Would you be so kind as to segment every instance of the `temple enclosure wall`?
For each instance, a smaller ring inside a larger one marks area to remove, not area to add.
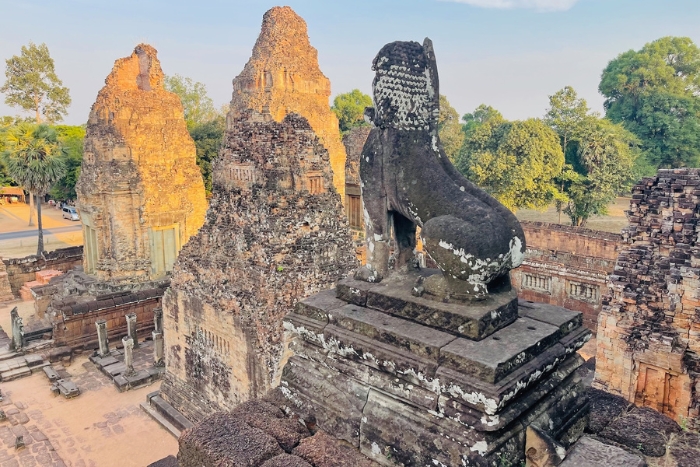
[[[691,428],[700,428],[700,248],[697,238],[700,233],[700,169],[695,169],[659,170],[657,176],[645,178],[633,188],[628,227],[623,230],[623,244],[613,273],[610,277],[610,289],[604,300],[598,323],[595,386],[623,397],[637,405],[650,407]]]
[[[163,289],[152,289],[133,293],[116,293],[98,297],[95,301],[80,303],[60,309],[61,316],[53,320],[53,337],[55,346],[66,346],[76,349],[91,349],[99,347],[95,322],[99,320],[107,320],[108,341],[115,343],[120,342],[121,338],[127,334],[126,314],[137,314],[137,330],[139,338],[147,338],[154,329],[154,309],[161,307]]]
[[[590,329],[595,330],[598,316],[602,308],[602,296],[606,294],[608,276],[613,270],[621,245],[622,237],[618,234],[548,223],[523,221],[521,224],[525,233],[527,250],[524,262],[520,267],[511,271],[511,282],[518,291],[519,297],[526,300],[560,306],[570,310],[583,312],[584,325]]]
[[[12,293],[17,296],[21,287],[27,282],[35,280],[35,273],[42,270],[51,269],[66,272],[72,270],[74,267],[82,265],[83,257],[83,246],[79,246],[56,250],[46,253],[44,257],[32,255],[23,258],[5,259],[2,260],[5,266]]]

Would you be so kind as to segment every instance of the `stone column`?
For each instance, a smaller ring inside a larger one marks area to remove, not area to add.
[[[137,330],[136,323],[137,325],[137,317],[136,313],[126,314],[127,330],[127,334],[133,341],[133,345],[135,349],[139,347],[138,343]]]
[[[164,366],[164,344],[163,333],[154,331],[152,334],[154,347],[154,366],[159,367]]]
[[[163,333],[162,320],[163,313],[162,308],[156,308],[153,310],[154,314],[154,324],[155,328],[154,331],[156,332]]]
[[[96,325],[98,338],[99,348],[99,355],[102,357],[109,355],[109,347],[107,335],[107,324],[106,320],[99,320],[95,323]]]
[[[11,310],[11,333],[12,333],[10,345],[11,350],[19,351],[22,347],[23,327],[23,322],[21,317],[19,316],[17,306]]]
[[[133,354],[134,342],[132,338],[126,335],[122,340],[124,352],[124,361],[126,368],[124,375],[127,376],[132,375],[135,371],[133,365]]]

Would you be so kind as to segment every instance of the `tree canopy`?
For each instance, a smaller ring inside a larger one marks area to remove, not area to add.
[[[52,198],[59,200],[67,200],[76,199],[75,186],[79,177],[83,154],[83,143],[85,135],[85,126],[73,126],[61,125],[55,127],[59,141],[63,149],[60,156],[63,161],[65,168],[65,173],[52,187],[49,192]]]
[[[188,129],[190,129],[215,119],[220,114],[215,107],[212,99],[208,96],[205,85],[200,82],[195,82],[191,79],[176,74],[171,76],[166,76],[164,80],[164,85],[165,89],[176,94],[180,97],[183,106],[185,119]]]
[[[459,116],[456,110],[452,107],[447,99],[444,95],[439,95],[439,104],[440,108],[438,120],[438,128],[439,136],[445,152],[449,159],[454,163],[456,162],[460,149],[464,141],[464,134],[462,130],[462,126],[459,121]]]
[[[637,156],[637,138],[623,127],[590,111],[585,100],[579,98],[573,88],[567,86],[550,97],[550,107],[544,120],[558,133],[565,157],[566,165],[557,179],[558,188],[567,196],[557,203],[557,209],[567,214],[573,225],[583,225],[590,216],[605,214],[609,203],[628,186],[634,175],[633,167]]]
[[[354,89],[347,93],[340,94],[335,97],[331,109],[336,115],[339,121],[339,125],[341,132],[346,132],[355,127],[365,125],[364,116],[364,108],[373,106],[371,97],[363,93],[358,89]]]
[[[666,168],[696,166],[700,163],[700,49],[687,37],[665,37],[647,44],[639,51],[631,50],[621,54],[607,65],[602,75],[599,90],[605,97],[606,116],[615,123],[620,123],[639,138],[644,157],[655,168],[662,167]]]
[[[190,134],[194,141],[196,148],[197,162],[203,177],[206,193],[212,193],[212,168],[211,164],[218,154],[225,129],[225,119],[222,115],[212,120],[196,126],[190,130]]]
[[[508,122],[494,109],[481,105],[474,113],[465,115],[466,126],[473,123],[466,133],[464,144],[458,158],[457,168],[469,178],[497,198],[500,202],[513,211],[520,208],[544,208],[561,195],[554,182],[555,177],[559,175],[565,162],[557,134],[539,119]]]
[[[22,46],[20,56],[16,55],[6,60],[5,81],[0,91],[6,95],[5,102],[9,106],[19,107],[26,111],[34,111],[36,123],[41,123],[42,119],[51,123],[61,121],[67,112],[67,108],[71,102],[69,91],[55,73],[54,62],[49,53],[48,47],[44,44],[36,45],[31,41],[28,46]]]
[[[57,132],[51,127],[45,124],[37,125],[26,123],[22,123],[10,128],[6,133],[3,157],[5,165],[10,176],[33,196],[41,197],[46,194],[53,184],[63,177],[65,170],[64,162],[61,157],[63,150],[60,144]],[[41,203],[37,203],[38,233],[39,231],[37,255],[41,255],[44,251],[41,211]]]

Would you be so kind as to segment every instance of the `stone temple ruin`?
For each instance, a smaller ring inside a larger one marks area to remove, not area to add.
[[[259,113],[269,113],[275,121],[281,122],[286,115],[293,112],[305,118],[329,154],[335,189],[341,195],[341,202],[345,204],[345,171],[346,151],[341,141],[337,118],[327,105],[331,92],[330,81],[319,69],[316,49],[310,45],[305,21],[289,7],[274,7],[265,13],[260,34],[252,52],[252,56],[242,71],[233,81],[233,95],[231,103],[231,112],[227,118],[229,129],[235,124],[235,120],[249,109],[253,109]]]
[[[294,303],[308,292],[277,302],[294,311],[284,319],[285,335],[269,332],[282,314],[265,313],[266,321],[249,328],[264,329],[279,348],[288,340],[291,352],[280,361],[284,365],[278,387],[226,414],[216,414],[184,432],[180,440],[179,465],[517,465],[525,456],[526,432],[537,430],[538,438],[561,450],[575,442],[583,431],[588,413],[581,378],[575,372],[583,360],[574,352],[591,336],[581,324],[581,314],[552,306],[520,303],[511,287],[507,271],[521,262],[524,246],[522,231],[513,216],[492,198],[456,174],[444,155],[437,134],[438,74],[430,42],[388,44],[376,58],[374,126],[365,145],[360,170],[366,204],[370,200],[367,234],[368,265],[339,281],[333,289],[333,273],[323,277],[326,290]],[[217,166],[217,199],[238,209],[211,209],[206,225],[179,257],[172,291],[166,298],[166,322],[176,323],[182,336],[178,342],[168,341],[168,366],[173,365],[173,375],[166,376],[165,399],[173,376],[186,373],[188,389],[203,384],[215,389],[216,368],[264,368],[271,383],[252,396],[278,384],[273,377],[277,368],[253,363],[248,353],[252,343],[263,357],[269,355],[261,334],[238,345],[238,353],[221,366],[213,358],[214,351],[194,350],[198,338],[214,342],[209,349],[216,349],[223,329],[234,331],[222,341],[238,339],[245,305],[240,297],[274,304],[267,289],[280,290],[265,235],[256,235],[252,227],[244,227],[260,243],[246,251],[247,242],[235,231],[223,245],[239,245],[248,257],[262,260],[270,285],[257,287],[257,294],[244,295],[250,273],[224,256],[234,248],[221,246],[225,239],[213,225],[248,225],[248,220],[238,220],[251,210],[243,190],[261,194],[252,200],[260,206],[278,199],[265,191],[270,186],[305,186],[273,163],[281,158],[275,150],[266,164],[252,163],[245,143],[233,144],[239,137],[229,132]],[[237,121],[238,135],[248,135],[263,148],[270,137],[258,133],[278,125],[249,113],[248,121]],[[427,251],[443,270],[419,269],[412,258],[416,228],[421,226]],[[505,231],[481,243],[464,241],[483,232],[459,205],[471,205],[487,224]],[[214,406],[223,406],[221,382],[218,391],[189,391],[177,407],[199,404],[199,398],[205,393]],[[338,272],[354,267],[349,240],[343,256],[336,255],[330,264]],[[423,189],[450,200],[445,205],[455,209],[434,211]],[[402,176],[389,183],[381,177],[380,157]],[[323,462],[309,452],[333,452],[337,457]],[[305,123],[297,117],[287,117],[282,124]],[[258,214],[256,221],[266,227],[271,219]],[[203,373],[188,362],[205,361]],[[230,281],[225,271],[235,271],[237,282]],[[281,128],[274,134],[285,135],[282,140],[292,140]],[[308,216],[285,222],[307,222]],[[324,289],[319,281],[311,282],[315,288]],[[538,450],[528,434],[531,450]]]
[[[353,246],[338,194],[334,191],[328,153],[303,117],[291,113],[278,123],[269,115],[250,110],[238,116],[229,116],[229,125],[220,154],[214,165],[214,195],[205,225],[180,253],[170,290],[164,298],[164,329],[167,343],[166,358],[167,374],[161,390],[162,398],[195,421],[217,410],[230,409],[251,398],[258,398],[280,381],[280,363],[288,357],[281,319],[299,299],[330,287],[355,266]]]
[[[621,396],[637,405],[651,407],[681,423],[697,429],[700,411],[700,257],[698,214],[700,203],[700,170],[695,169],[660,170],[657,176],[644,179],[633,188],[628,228],[623,231],[623,247],[611,277],[611,295],[604,299],[604,306],[598,321],[596,375],[595,386]]]
[[[163,74],[154,47],[142,44],[137,46],[131,56],[118,60],[92,108],[87,126],[83,164],[76,188],[85,241],[84,270],[103,281],[124,281],[135,282],[161,278],[171,271],[179,250],[202,225],[207,207],[201,173],[196,164],[195,146],[187,131],[179,97],[163,88]]]

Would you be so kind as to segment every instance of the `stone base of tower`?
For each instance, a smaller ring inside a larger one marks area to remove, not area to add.
[[[284,324],[295,337],[293,347],[296,355],[290,359],[283,372],[278,404],[312,425],[358,448],[362,454],[383,465],[515,465],[525,458],[525,432],[530,425],[566,447],[578,439],[586,425],[588,406],[580,377],[574,372],[583,362],[576,352],[590,337],[590,332],[581,326],[582,314],[557,307],[518,301],[510,290],[471,304],[452,304],[435,302],[411,295],[419,273],[411,273],[376,284],[344,280],[334,290],[323,292],[300,302]]]

